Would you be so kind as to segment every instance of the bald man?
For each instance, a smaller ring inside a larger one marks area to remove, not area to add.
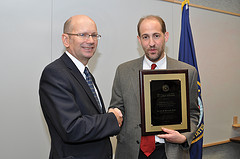
[[[96,50],[100,36],[97,31],[97,27],[94,21],[90,17],[83,15],[76,15],[67,20],[64,25],[64,32],[62,35],[62,41],[67,51],[58,59],[46,66],[42,74],[40,81],[39,93],[42,110],[50,132],[51,140],[51,149],[49,159],[107,159],[112,158],[112,146],[109,137],[119,133],[122,122],[122,113],[117,109],[110,109],[108,113],[106,113],[104,104],[101,95],[94,78],[88,69],[87,65],[89,60],[94,54]]]

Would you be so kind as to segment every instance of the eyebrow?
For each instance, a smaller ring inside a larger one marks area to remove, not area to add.
[[[160,34],[161,36],[161,33],[157,32],[154,33],[150,35],[153,35]],[[145,33],[145,34],[140,35],[142,36],[146,35],[149,36],[149,34]]]

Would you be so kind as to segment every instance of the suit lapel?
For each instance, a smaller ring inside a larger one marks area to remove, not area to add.
[[[174,69],[175,64],[176,62],[174,60],[167,56],[167,69]]]
[[[135,63],[136,64],[132,67],[131,71],[131,75],[130,77],[131,83],[133,87],[133,91],[137,100],[138,103],[136,104],[140,105],[140,90],[139,85],[140,87],[139,80],[139,71],[143,69],[143,57],[145,56],[138,58]]]
[[[93,103],[96,108],[99,112],[100,113],[102,112],[99,107],[96,100],[95,99],[92,92],[91,91],[86,81],[82,75],[81,73],[76,66],[68,56],[65,52],[61,57],[61,58],[65,64],[68,69],[69,67],[69,70],[70,72],[79,83],[82,87],[83,89],[89,97],[90,99]],[[98,90],[99,96],[101,96],[99,91]],[[103,108],[104,106],[103,101],[102,103]],[[95,81],[94,79],[94,83],[96,87]],[[102,101],[102,99],[100,100]]]

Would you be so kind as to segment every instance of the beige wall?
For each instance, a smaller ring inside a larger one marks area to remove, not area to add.
[[[105,102],[106,108],[110,100],[112,83],[114,76],[116,67],[121,63],[138,57],[143,54],[137,40],[136,24],[141,16],[149,14],[156,14],[161,16],[166,22],[170,37],[166,47],[167,54],[174,58],[178,58],[178,50],[180,30],[181,14],[181,6],[177,4],[153,0],[83,0],[79,1],[67,0],[69,1],[61,0],[54,1],[44,0],[23,0],[20,2],[16,0],[10,1],[3,1],[0,7],[1,27],[0,31],[1,39],[0,70],[1,68],[0,111],[0,123],[1,127],[0,144],[1,153],[0,158],[10,159],[15,158],[25,159],[30,158],[39,159],[48,158],[50,143],[48,132],[41,110],[38,97],[38,85],[41,72],[47,64],[61,55],[64,49],[61,40],[62,27],[65,20],[71,16],[77,14],[87,14],[95,20],[98,26],[99,33],[102,35],[97,52],[93,59],[89,63],[90,68],[96,78]],[[210,143],[225,140],[240,133],[231,128],[233,115],[238,115],[240,119],[240,108],[238,102],[240,86],[238,83],[240,80],[240,70],[239,56],[240,48],[240,18],[238,17],[204,10],[195,8],[190,8],[190,17],[195,46],[202,85],[202,93],[205,110],[205,124],[204,143]],[[113,141],[115,145],[115,139]]]

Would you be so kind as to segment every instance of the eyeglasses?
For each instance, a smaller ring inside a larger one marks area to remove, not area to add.
[[[90,38],[91,36],[93,40],[99,40],[101,37],[102,36],[98,34],[94,34],[80,33],[75,33],[77,34],[71,33],[65,33],[68,35],[72,35],[77,36],[84,40],[86,40]]]

